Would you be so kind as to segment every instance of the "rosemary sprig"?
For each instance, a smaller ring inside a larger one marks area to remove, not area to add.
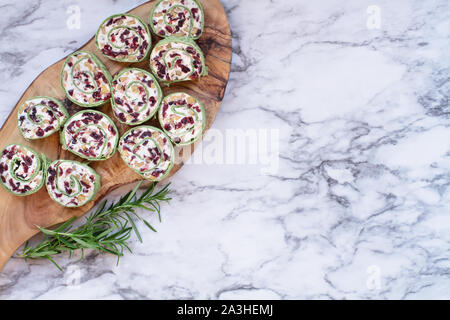
[[[149,222],[139,216],[135,210],[139,208],[152,212],[156,212],[161,222],[160,206],[160,202],[169,202],[171,199],[168,195],[170,191],[167,185],[154,194],[156,183],[153,184],[138,197],[137,192],[141,184],[140,182],[134,189],[120,198],[116,203],[112,203],[108,206],[107,200],[103,201],[98,208],[89,215],[83,225],[78,227],[74,227],[73,223],[76,218],[72,218],[53,230],[37,226],[44,234],[41,242],[34,246],[29,246],[28,241],[25,245],[23,252],[20,257],[27,259],[45,258],[52,262],[58,269],[62,270],[60,266],[54,261],[53,256],[68,251],[71,257],[74,251],[80,249],[82,253],[80,260],[84,258],[84,249],[92,249],[107,252],[117,256],[118,262],[125,249],[131,252],[128,241],[133,230],[141,243],[142,238],[133,220],[135,218],[142,220],[147,227],[156,232]]]

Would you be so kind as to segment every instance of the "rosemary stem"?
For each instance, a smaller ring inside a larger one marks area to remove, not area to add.
[[[54,261],[53,257],[64,252],[72,253],[77,250],[92,249],[107,252],[117,256],[118,260],[123,254],[124,248],[131,252],[129,245],[132,230],[142,243],[142,238],[133,220],[133,216],[138,219],[143,221],[146,226],[151,230],[156,232],[149,222],[139,216],[135,210],[140,208],[149,212],[156,212],[161,222],[160,207],[160,203],[170,201],[168,184],[155,193],[155,183],[148,187],[140,196],[136,195],[141,183],[139,183],[133,190],[124,195],[117,201],[107,206],[106,200],[95,210],[90,213],[83,225],[76,227],[73,224],[75,218],[69,220],[53,230],[37,226],[44,234],[42,241],[34,246],[30,246],[27,241],[20,257],[27,259],[32,259],[45,258],[54,264],[57,268],[61,270],[60,266]]]

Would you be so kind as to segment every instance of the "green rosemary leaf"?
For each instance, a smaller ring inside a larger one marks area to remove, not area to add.
[[[152,227],[149,222],[146,221],[148,220],[143,219],[144,224],[150,229],[155,232],[157,232],[157,230]]]
[[[49,256],[51,255],[49,255],[45,257],[47,259],[51,262],[61,271],[63,271],[61,267]]]
[[[142,241],[143,243],[142,238],[133,220],[128,213],[125,212],[125,214],[127,217],[137,237],[142,244]]]

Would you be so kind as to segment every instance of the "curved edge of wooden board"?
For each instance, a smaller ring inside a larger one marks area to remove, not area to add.
[[[28,239],[39,232],[35,225],[48,227],[62,222],[72,217],[80,217],[87,212],[106,195],[114,189],[142,180],[143,179],[125,166],[117,152],[112,158],[101,162],[91,163],[91,166],[102,176],[102,186],[95,200],[84,206],[76,209],[67,209],[56,205],[59,210],[52,210],[56,203],[44,201],[48,196],[45,187],[36,193],[25,198],[16,197],[0,189],[0,201],[4,202],[0,210],[0,272],[11,255]],[[196,96],[203,101],[207,110],[207,125],[204,133],[211,127],[224,96],[230,73],[232,52],[230,27],[224,10],[219,0],[200,0],[205,9],[205,31],[203,35],[197,42],[204,52],[209,70],[209,75],[197,82],[181,83],[168,87],[163,87],[164,95],[179,90],[183,90]],[[10,136],[4,133],[13,131],[18,134],[15,117],[17,108],[24,100],[34,95],[33,88],[52,70],[57,70],[58,75],[65,57],[50,66],[38,75],[24,92],[16,105],[0,129],[0,147],[6,145],[8,141],[18,137],[14,133]],[[31,143],[22,139],[18,141],[27,145],[40,152],[48,145],[57,145],[50,156],[52,160],[59,158],[82,160],[75,156],[62,150],[58,140],[57,133],[43,140]],[[94,36],[77,50],[86,49],[95,53],[107,67],[113,75],[130,64],[115,62],[107,59],[100,55],[93,44]],[[197,144],[176,149],[176,164],[168,177],[177,172],[194,149]],[[150,11],[155,1],[149,1],[127,12],[140,16],[145,12]],[[48,94],[62,100],[66,97],[59,86],[59,76],[57,77],[58,88],[48,87],[54,94]],[[148,60],[132,65],[148,70]],[[111,109],[109,103],[104,106],[96,109],[108,114]],[[121,134],[129,127],[115,121]],[[70,103],[71,114],[80,108]],[[158,40],[153,35],[153,44]],[[157,126],[157,121],[148,123]]]

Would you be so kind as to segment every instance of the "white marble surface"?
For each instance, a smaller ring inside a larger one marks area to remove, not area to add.
[[[79,263],[64,256],[57,259],[64,269],[61,273],[46,261],[25,262],[18,258],[11,259],[0,276],[0,298],[174,299],[183,298],[205,299],[216,298],[330,299],[379,298],[383,299],[450,298],[450,199],[448,187],[450,180],[449,76],[450,72],[450,3],[445,0],[353,1],[259,0],[223,0],[233,32],[233,70],[223,105],[214,125],[221,133],[230,128],[274,128],[280,130],[280,156],[278,173],[262,176],[257,165],[187,165],[172,179],[173,201],[163,207],[163,223],[155,223],[157,234],[140,227],[144,234],[144,244],[132,241],[133,254],[126,255],[117,267],[115,258],[105,254],[89,253],[87,259]],[[130,9],[140,1],[1,0],[0,73],[0,119],[4,120],[24,90],[43,69],[76,49],[93,35],[99,23],[110,14]],[[73,3],[81,7],[81,30],[66,29],[67,7]],[[367,28],[368,5],[376,5],[381,11],[380,29]]]

